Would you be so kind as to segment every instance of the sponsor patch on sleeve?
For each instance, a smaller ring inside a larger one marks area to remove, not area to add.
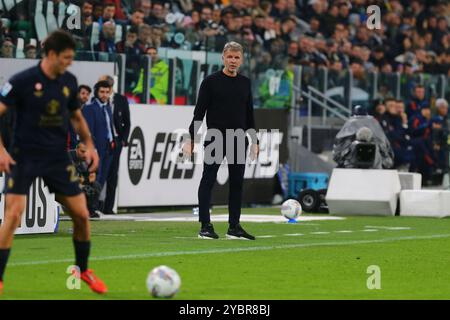
[[[9,93],[13,87],[12,86],[10,82],[6,82],[3,86],[1,90],[1,93],[0,94],[4,97],[6,97]]]

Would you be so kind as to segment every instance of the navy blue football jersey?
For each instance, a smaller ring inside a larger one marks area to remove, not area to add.
[[[67,157],[67,137],[69,125],[70,112],[81,107],[77,95],[77,81],[75,76],[68,71],[55,79],[51,79],[46,76],[39,65],[28,69],[13,76],[3,87],[0,92],[0,101],[9,107],[13,107],[16,114],[10,152],[14,156],[25,155],[29,157],[37,156],[41,158]]]

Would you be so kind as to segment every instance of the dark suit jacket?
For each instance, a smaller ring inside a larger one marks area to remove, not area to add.
[[[118,138],[122,143],[125,147],[128,143],[128,140],[130,132],[130,115],[129,104],[127,98],[121,94],[115,93],[113,97],[114,110],[113,111],[113,117],[114,127],[118,136]]]
[[[106,118],[104,113],[96,98],[91,103],[84,106],[82,110],[83,115],[85,118],[89,128],[97,150],[100,156],[105,153],[109,151],[110,146],[110,142],[108,140],[108,131]],[[107,109],[110,119],[112,119],[111,107],[109,105]]]

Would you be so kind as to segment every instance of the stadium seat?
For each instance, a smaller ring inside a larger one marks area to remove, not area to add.
[[[23,38],[19,38],[17,39],[16,50],[16,58],[20,58],[21,59],[25,58],[24,49],[24,40]]]
[[[16,5],[14,1],[15,0],[3,0],[6,11],[8,12]]]
[[[400,216],[432,217],[445,217],[450,216],[450,190],[405,190],[400,192]]]
[[[47,29],[49,33],[50,33],[58,29],[58,26],[57,21],[54,15],[54,4],[52,1],[48,1],[47,4],[46,19],[47,25]]]
[[[58,16],[57,21],[59,29],[60,27],[61,29],[64,22],[66,9],[67,7],[65,3],[64,2],[60,2],[58,5]]]
[[[8,28],[10,27],[11,23],[11,21],[9,19],[5,18],[1,18],[2,26]]]
[[[29,44],[35,46],[37,49],[37,40],[33,38],[32,37],[29,41]]]
[[[92,27],[90,39],[90,46],[92,51],[94,51],[94,45],[98,43],[99,42],[100,32],[100,26],[98,22],[93,22],[92,25]]]
[[[34,15],[35,28],[38,40],[43,41],[46,37],[48,34],[46,21],[43,12],[43,1],[41,0],[37,0],[36,2],[35,17]]]
[[[326,201],[328,205],[330,214],[339,215],[359,215],[382,216],[391,216],[395,215],[398,197],[401,190],[401,185],[397,170],[354,169],[334,169],[330,179],[326,196]]]
[[[122,41],[123,29],[122,25],[118,24],[116,24],[115,39],[115,43],[117,43],[121,41]]]

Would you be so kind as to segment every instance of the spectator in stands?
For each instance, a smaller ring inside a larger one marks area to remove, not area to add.
[[[94,3],[92,15],[93,17],[93,21],[99,22],[103,22],[100,20],[102,19],[104,4],[100,1],[96,0]]]
[[[448,103],[445,99],[441,98],[436,100],[436,115],[431,119],[432,131],[432,135],[433,149],[435,152],[435,157],[437,161],[437,168],[439,171],[439,173],[447,173],[449,168],[449,156],[448,137],[449,133],[448,120]]]
[[[208,27],[212,22],[212,7],[208,5],[204,5],[201,10],[200,15],[200,22],[199,26],[201,30],[202,30]]]
[[[357,57],[353,57],[351,61],[350,66],[353,76],[353,86],[356,87],[363,88],[367,88],[367,82],[368,80],[366,76],[366,71],[364,67],[364,63],[363,60]]]
[[[0,49],[0,57],[5,58],[14,58],[14,44],[11,38],[5,38],[3,41],[3,42]]]
[[[287,7],[287,1],[285,0],[275,0],[274,5],[273,3],[272,9],[270,13],[271,16],[277,19],[281,20],[286,18],[290,15],[289,14]]]
[[[126,56],[125,79],[125,92],[131,92],[133,88],[135,88],[139,78],[139,74],[135,71],[140,69],[140,58],[143,52],[138,42],[138,28],[133,26],[127,30],[125,40],[122,41],[116,44],[117,53],[124,53]]]
[[[101,24],[108,21],[114,21],[115,14],[116,10],[115,4],[113,3],[108,3],[104,5],[103,10],[102,16],[100,21],[98,22]]]
[[[312,7],[314,12],[309,20],[314,17],[320,21],[321,31],[326,37],[331,37],[335,31],[337,23],[339,22],[339,9],[336,4],[332,4],[327,12],[323,15],[324,9],[322,4],[320,0],[310,1],[313,5]]]
[[[150,94],[151,98],[150,103],[167,104],[168,100],[169,67],[165,61],[159,58],[156,47],[150,47],[146,50],[146,54],[150,56],[152,61],[152,66],[150,72],[150,77],[151,81],[150,86]],[[143,94],[144,78],[144,74],[142,69],[141,71],[139,81],[136,87],[133,91],[134,94]]]
[[[115,11],[113,17],[116,21],[125,21],[127,18],[127,16],[125,12],[124,13],[124,8],[121,2],[123,1],[119,0],[105,0],[109,3],[114,5],[115,7]]]
[[[296,21],[295,17],[288,16],[282,20],[281,27],[281,32],[279,36],[283,41],[288,42],[292,40],[293,33],[296,28]]]
[[[37,53],[36,46],[32,44],[29,44],[25,46],[24,50],[25,58],[28,59],[36,59],[37,57]]]
[[[116,27],[115,23],[112,21],[105,21],[107,22],[103,23],[102,30],[99,41],[94,47],[94,51],[99,52],[116,53],[115,37]]]
[[[83,20],[89,17],[92,18],[93,12],[94,4],[93,0],[84,0],[81,9],[81,19]]]
[[[264,29],[265,29],[263,37],[264,45],[264,47],[267,51],[270,47],[270,44],[272,40],[274,40],[277,36],[275,23],[275,19],[271,16],[267,16],[265,19]]]
[[[129,21],[128,20],[127,25],[138,27],[144,23],[145,17],[144,11],[140,9],[136,9],[132,14]]]
[[[151,40],[152,46],[157,47],[155,48],[163,47],[167,47],[168,45],[168,41],[167,43],[163,27],[162,25],[155,25],[152,27]]]
[[[425,88],[424,86],[419,84],[415,86],[413,96],[410,102],[408,103],[406,111],[409,119],[410,119],[417,113],[419,113],[422,108],[426,107],[430,108],[429,102],[425,97]]]
[[[385,56],[385,49],[381,46],[377,46],[373,51],[371,57],[370,56],[370,61],[374,66],[375,67],[377,72],[380,72],[383,66],[387,61],[386,57]]]
[[[148,19],[151,13],[152,6],[151,1],[152,0],[137,0],[135,4],[136,11],[141,10],[144,16],[144,19]]]
[[[138,33],[138,40],[137,42],[139,47],[142,52],[145,52],[147,48],[153,45],[152,42],[152,29],[149,25],[145,24],[143,24],[139,26]]]
[[[265,73],[267,70],[272,68],[272,57],[270,53],[266,51],[262,51],[262,53],[258,55],[255,59],[255,66],[254,70],[255,74],[260,75],[261,73]]]
[[[410,139],[407,131],[408,129],[408,124],[406,115],[404,109],[403,101],[397,101],[389,97],[385,102],[386,106],[386,111],[381,118],[380,123],[389,141],[394,152],[394,168],[403,169],[408,170],[413,159],[413,149],[410,143]]]
[[[315,16],[311,17],[309,25],[309,31],[308,29],[305,33],[305,35],[313,38],[323,38],[323,36],[321,32],[320,33],[321,26],[320,22],[321,23],[319,18]]]
[[[424,105],[409,119],[409,130],[414,152],[414,161],[410,169],[413,172],[418,172],[422,174],[422,180],[425,185],[431,185],[432,174],[437,165],[435,155],[432,144],[431,133],[431,111],[429,105]]]
[[[290,41],[288,44],[287,52],[288,56],[288,58],[293,60],[294,64],[299,64],[300,59],[299,52],[299,46],[297,41]]]
[[[148,18],[144,20],[146,24],[151,25],[149,26],[164,24],[165,22],[165,16],[166,14],[164,6],[162,2],[155,1],[152,5],[152,9],[151,13]]]
[[[381,100],[377,100],[379,101],[375,101],[375,104],[373,110],[373,114],[374,118],[378,120],[381,123],[382,120],[386,111],[386,107],[385,103]]]

